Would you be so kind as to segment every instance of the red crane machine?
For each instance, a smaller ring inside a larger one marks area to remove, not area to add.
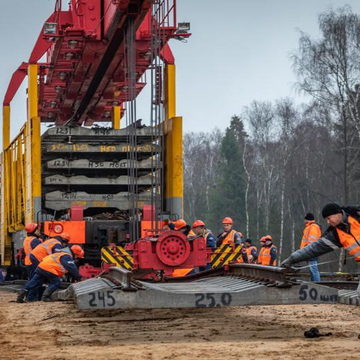
[[[46,19],[28,61],[21,64],[12,76],[3,103],[3,131],[1,217],[1,265],[15,264],[15,255],[22,246],[24,224],[35,221],[41,223],[45,232],[51,236],[71,233],[71,243],[81,244],[85,247],[86,262],[100,268],[101,249],[110,247],[124,249],[134,254],[131,265],[135,268],[161,270],[170,275],[172,268],[204,265],[209,260],[204,240],[200,237],[189,244],[182,234],[170,232],[157,237],[166,219],[182,217],[183,182],[182,159],[182,118],[176,115],[175,74],[174,57],[168,44],[170,39],[186,39],[189,35],[189,23],[176,23],[176,0],[71,0],[64,11],[61,0],[56,0],[54,12]],[[10,103],[26,76],[28,81],[27,96],[27,118],[18,135],[10,141]],[[144,125],[136,116],[136,98],[147,83],[150,88],[150,114]],[[45,132],[40,131],[43,124],[49,126]],[[93,269],[87,265],[85,273]]]

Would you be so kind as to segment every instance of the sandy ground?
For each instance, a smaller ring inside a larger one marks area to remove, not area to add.
[[[140,359],[168,360],[197,359],[305,359],[309,360],[322,359],[360,359],[360,307],[336,305],[248,306],[244,307],[178,310],[126,311],[87,313],[77,311],[73,304],[63,302],[20,304],[13,302],[16,294],[0,291],[0,359],[59,359],[123,359],[127,360]],[[313,326],[318,326],[321,332],[332,332],[333,336],[314,339],[303,338],[303,332]]]

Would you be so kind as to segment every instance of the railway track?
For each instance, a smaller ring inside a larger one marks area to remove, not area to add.
[[[110,268],[109,272],[99,277],[86,280],[75,284],[63,283],[62,288],[54,296],[54,300],[73,300],[80,310],[121,309],[178,308],[211,307],[278,304],[341,303],[352,305],[360,305],[360,299],[356,293],[357,281],[334,281],[328,280],[317,283],[297,279],[296,274],[284,268],[250,264],[234,264],[184,277],[174,278],[166,277],[160,282],[151,282],[138,279],[138,274],[118,267]],[[22,280],[0,283],[0,290],[17,292],[23,284]]]

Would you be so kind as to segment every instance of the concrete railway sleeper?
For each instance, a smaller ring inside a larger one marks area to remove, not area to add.
[[[68,289],[58,292],[56,298],[60,300],[73,300],[80,310],[121,309],[177,308],[217,307],[251,305],[309,304],[328,303],[335,303],[339,302],[356,305],[360,303],[355,293],[316,283],[299,280],[294,280],[289,272],[281,268],[270,269],[260,265],[232,265],[183,278],[171,279],[165,279],[161,282],[153,282],[136,280],[136,273],[118,268],[111,268],[108,275],[70,285]]]

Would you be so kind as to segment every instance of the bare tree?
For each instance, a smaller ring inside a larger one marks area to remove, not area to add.
[[[278,120],[280,128],[279,150],[278,154],[280,158],[278,163],[280,166],[279,172],[280,176],[280,226],[279,249],[279,260],[280,262],[283,250],[285,215],[285,199],[286,183],[288,178],[287,174],[288,168],[288,163],[291,157],[291,150],[295,152],[296,148],[292,149],[293,145],[292,141],[294,130],[298,121],[298,116],[293,103],[290,99],[282,99],[276,103],[276,117]]]
[[[273,151],[274,145],[271,141],[271,139],[274,134],[274,110],[272,104],[267,102],[261,102],[253,101],[250,106],[245,108],[243,115],[250,129],[250,134],[256,154],[254,160],[258,165],[256,169],[258,180],[263,179],[261,182],[260,193],[258,199],[262,198],[262,204],[258,204],[256,205],[261,206],[264,214],[264,231],[269,233],[269,227],[271,208],[271,200],[273,195],[272,191],[274,186],[278,179],[278,175],[275,171],[275,165],[273,159]]]
[[[315,99],[333,110],[335,115],[333,120],[342,126],[338,131],[342,139],[343,165],[343,203],[349,203],[349,184],[351,180],[349,176],[350,160],[351,132],[353,126],[357,131],[357,138],[360,139],[360,125],[359,106],[360,94],[358,85],[360,68],[360,17],[352,12],[350,7],[346,6],[336,11],[332,10],[319,15],[319,25],[321,33],[321,40],[314,40],[304,33],[300,36],[298,54],[293,56],[294,66],[298,76],[300,89],[311,95]]]

